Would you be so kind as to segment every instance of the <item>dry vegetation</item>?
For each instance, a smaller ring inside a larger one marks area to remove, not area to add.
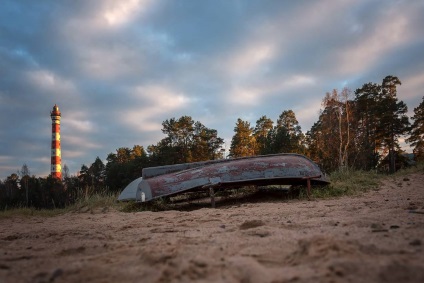
[[[85,196],[83,193],[76,203],[63,209],[43,209],[39,210],[24,207],[22,208],[0,211],[0,218],[8,217],[16,215],[29,216],[43,216],[47,217],[75,211],[86,212],[94,211],[100,209],[111,209],[125,212],[148,211],[163,211],[175,209],[180,210],[191,210],[210,207],[210,201],[207,192],[203,192],[178,195],[170,198],[164,198],[158,199],[150,203],[141,204],[132,202],[126,203],[120,203],[116,201],[118,194],[103,191],[103,192]],[[417,165],[406,169],[403,169],[392,175],[379,174],[374,171],[345,170],[333,172],[329,177],[332,183],[326,186],[313,189],[311,197],[314,199],[329,198],[350,195],[356,195],[377,188],[382,180],[389,179],[395,181],[409,174],[424,171],[424,162]],[[217,205],[223,207],[244,203],[265,201],[270,202],[280,202],[295,199],[304,200],[308,199],[305,187],[296,188],[297,191],[287,190],[287,186],[278,187],[271,187],[258,189],[253,187],[246,187],[218,192],[216,195]]]

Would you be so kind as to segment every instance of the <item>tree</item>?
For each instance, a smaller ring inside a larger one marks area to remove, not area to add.
[[[270,152],[267,149],[267,139],[270,132],[273,128],[273,121],[269,118],[266,116],[262,116],[256,121],[256,125],[253,132],[253,136],[254,136],[256,141],[256,145],[257,145],[255,154],[259,155],[260,154],[266,154]]]
[[[411,127],[411,132],[410,137],[406,140],[414,147],[413,152],[417,161],[424,161],[424,95],[422,101],[418,107],[414,108],[414,115],[412,118],[414,121]]]
[[[109,153],[106,159],[107,161],[105,168],[105,172],[106,184],[109,189],[113,191],[117,191],[121,189],[124,184],[123,185],[122,180],[123,174],[121,173],[123,165],[123,163],[122,162],[118,162],[117,154],[113,153]]]
[[[131,160],[141,157],[146,156],[146,153],[143,146],[138,145],[134,145],[131,151],[130,155],[130,159],[133,159]]]
[[[218,137],[216,130],[208,128],[198,121],[194,122],[190,116],[183,116],[178,119],[173,118],[165,121],[162,123],[163,127],[162,132],[168,135],[155,145],[148,146],[148,151],[151,162],[156,165],[160,165],[182,163],[209,160],[219,158],[220,154],[219,150],[224,142],[223,139]]]
[[[80,169],[78,179],[79,177],[79,182],[84,189],[85,191],[85,197],[88,197],[88,187],[92,185],[92,179],[90,175],[89,168],[84,164],[83,164]]]
[[[41,185],[41,189],[43,193],[43,208],[62,208],[65,206],[67,197],[64,187],[61,180],[50,175],[45,179],[43,181]]]
[[[132,158],[131,153],[131,149],[127,147],[121,147],[116,150],[116,162],[122,164],[127,162],[131,160]]]
[[[354,141],[354,147],[357,153],[354,157],[354,159],[357,165],[355,167],[360,168],[365,170],[369,170],[376,167],[380,158],[379,149],[381,146],[381,141],[377,134],[377,128],[379,127],[380,119],[380,114],[377,110],[381,88],[379,84],[372,83],[370,82],[357,89],[355,92],[355,99],[354,117],[357,122],[355,127],[351,127],[356,130]]]
[[[131,149],[127,147],[121,147],[116,150],[116,153],[109,153],[106,159],[107,161],[106,166],[98,157],[96,160],[90,167],[89,173],[91,177],[92,175],[93,184],[99,187],[106,185],[107,188],[113,191],[118,191],[122,189],[129,183],[134,179],[133,176],[135,163],[137,159],[138,161],[137,153],[133,153]]]
[[[127,185],[133,180],[141,176],[143,168],[148,165],[148,161],[149,159],[143,146],[135,145],[131,148],[125,147],[118,148],[115,153],[109,153],[106,159],[107,162],[105,166],[98,156],[96,160],[90,167],[90,171],[93,177],[94,185],[97,190],[104,187],[113,191],[119,191]]]
[[[63,174],[63,179],[65,180],[69,178],[70,177],[69,172],[69,166],[68,168],[67,164],[64,164],[62,172]]]
[[[18,174],[14,173],[9,176],[8,175],[4,183],[6,191],[5,192],[5,196],[7,200],[6,202],[6,206],[14,206],[21,205],[20,200],[21,199],[19,193],[20,193],[19,188],[19,184],[18,182],[19,178]]]
[[[389,153],[390,166],[389,169],[390,173],[394,173],[396,168],[395,161],[395,150],[400,148],[399,146],[398,137],[408,132],[410,123],[406,114],[408,110],[406,104],[402,101],[398,101],[396,95],[397,91],[396,86],[401,84],[400,80],[394,76],[387,76],[383,79],[382,88],[382,92],[380,96],[380,100],[378,104],[378,108],[381,119],[377,129],[377,136],[381,139],[382,145]]]
[[[276,148],[276,153],[298,153],[302,154],[305,152],[304,141],[304,136],[301,130],[301,126],[300,126],[295,114],[292,110],[284,110],[280,115],[275,130],[276,134],[274,142],[277,145],[273,148]]]
[[[149,145],[147,149],[147,151],[149,155],[149,159],[152,166],[157,166],[166,165],[179,163],[179,159],[177,157],[176,147],[172,146],[171,138],[167,137],[165,137],[155,145]]]
[[[337,158],[338,154],[338,150],[337,146],[338,135],[333,133],[337,127],[337,121],[334,112],[326,108],[321,113],[318,121],[314,123],[310,130],[306,133],[306,138],[308,149],[308,153],[309,157],[317,163],[320,164],[325,171],[334,171],[339,167],[339,163]]]
[[[394,172],[396,167],[395,162],[396,156],[395,151],[399,149],[398,137],[407,133],[409,125],[408,117],[406,116],[407,108],[404,102],[398,100],[396,96],[397,90],[397,85],[401,85],[401,81],[395,76],[386,76],[381,85],[373,83],[364,84],[363,86],[355,91],[356,96],[355,101],[355,117],[358,122],[357,126],[353,127],[356,132],[354,142],[358,154],[356,160],[358,160],[362,169],[370,169],[376,167],[383,154],[388,153],[389,159],[389,168],[390,172]]]
[[[164,134],[169,135],[167,141],[171,143],[168,145],[175,149],[176,157],[178,160],[174,163],[182,163],[191,162],[192,157],[190,149],[192,145],[194,133],[194,126],[195,122],[193,120],[190,116],[182,116],[177,120],[173,118],[166,120],[162,123],[163,128],[162,131]]]
[[[349,146],[351,142],[351,126],[354,122],[352,119],[352,109],[353,103],[349,99],[350,94],[350,90],[345,87],[339,95],[338,90],[334,89],[332,93],[328,93],[324,99],[323,104],[328,112],[333,112],[334,116],[336,119],[336,124],[333,124],[334,127],[333,132],[334,134],[338,135],[337,143],[338,153],[338,165],[339,169],[349,166],[348,160],[349,154]]]
[[[27,165],[24,162],[24,166],[23,164],[22,167],[20,171],[18,169],[18,174],[21,178],[20,181],[21,188],[25,188],[25,200],[26,206],[28,206],[29,200],[28,188],[28,184],[30,177],[29,175],[30,173]]]
[[[340,94],[335,88],[331,93],[327,92],[323,100],[322,105],[324,108],[321,112],[318,120],[307,133],[306,142],[308,146],[308,153],[311,158],[322,165],[323,168],[328,171],[333,171],[349,165],[348,161],[351,154],[350,147],[352,140],[351,130],[353,121],[352,110],[354,103],[348,99],[349,94],[349,90],[344,88]]]
[[[191,157],[192,155],[192,161],[196,161],[213,160],[222,158],[222,154],[219,150],[224,142],[222,138],[218,137],[218,134],[216,130],[207,128],[201,122],[196,122],[194,126],[194,132],[192,146],[190,150],[192,152]]]
[[[253,135],[253,128],[250,127],[250,123],[239,118],[234,129],[235,134],[232,138],[230,149],[230,157],[238,157],[251,156],[255,155],[256,149],[256,143],[255,138]]]
[[[21,169],[18,173],[19,173],[21,179],[20,180],[21,187],[24,187],[25,189],[25,193],[26,204],[27,208],[29,204],[29,199],[28,184],[30,177],[30,172],[28,166],[25,164],[24,163]]]
[[[97,157],[94,162],[95,163],[92,163],[88,170],[88,174],[90,175],[91,179],[92,186],[94,186],[97,190],[98,188],[103,186],[105,178],[105,166],[101,159],[97,156]]]

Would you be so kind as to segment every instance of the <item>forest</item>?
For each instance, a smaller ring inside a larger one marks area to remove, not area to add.
[[[228,156],[223,148],[224,140],[218,136],[217,130],[209,128],[188,116],[167,119],[162,124],[162,132],[166,136],[155,145],[150,145],[146,148],[140,145],[119,148],[107,155],[105,164],[98,156],[90,166],[83,164],[77,176],[71,176],[65,163],[62,172],[62,180],[50,177],[44,178],[31,175],[29,167],[25,163],[21,169],[0,181],[0,209],[17,207],[58,208],[74,203],[79,197],[100,192],[119,192],[133,180],[141,176],[142,169],[148,167],[208,160],[280,153],[297,153],[307,156],[319,165],[324,172],[329,173],[339,170],[377,170],[383,173],[393,173],[400,168],[424,161],[424,100],[415,108],[413,117],[407,117],[408,108],[405,103],[397,98],[397,88],[402,82],[395,76],[386,76],[381,83],[367,83],[353,92],[347,88],[326,93],[323,99],[319,117],[308,132],[303,132],[294,112],[289,109],[283,110],[276,122],[266,116],[259,117],[254,126],[239,118],[236,122]],[[406,154],[400,147],[401,137],[413,148],[413,154]]]

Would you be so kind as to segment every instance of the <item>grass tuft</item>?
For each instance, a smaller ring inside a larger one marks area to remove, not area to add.
[[[92,211],[98,208],[105,208],[105,207],[118,209],[122,206],[117,200],[117,194],[105,191],[102,191],[97,193],[90,195],[86,197],[81,197],[72,205],[64,209],[70,211],[80,211],[84,212],[88,210]]]
[[[403,177],[406,175],[417,173],[424,173],[424,161],[422,161],[413,166],[411,166],[407,168],[402,169],[396,172],[395,174],[391,175],[391,176],[395,178],[398,177]]]
[[[31,207],[26,207],[7,209],[0,211],[0,218],[7,218],[16,216],[23,217],[30,217],[34,216],[47,217],[51,217],[70,212],[79,212],[83,213],[87,212],[94,213],[101,208],[103,212],[113,209],[120,210],[123,205],[117,201],[117,194],[105,191],[100,191],[102,192],[95,193],[88,196],[80,196],[75,203],[64,208],[48,209],[38,209]]]
[[[331,183],[323,187],[313,188],[311,193],[311,197],[316,198],[327,198],[338,197],[348,195],[357,195],[364,192],[368,191],[372,189],[376,189],[379,185],[384,175],[380,175],[373,171],[347,170],[346,169],[338,171],[332,173],[329,177]],[[300,193],[299,198],[303,199],[307,197],[306,187],[302,187]]]

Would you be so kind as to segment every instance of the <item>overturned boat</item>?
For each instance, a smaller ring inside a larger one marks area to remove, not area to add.
[[[124,201],[134,200],[143,202],[166,196],[170,196],[191,191],[206,189],[236,187],[251,185],[263,186],[266,185],[307,185],[309,194],[311,184],[327,184],[328,182],[326,178],[319,168],[314,162],[302,155],[296,154],[275,154],[270,155],[208,161],[144,168],[142,172],[142,176],[129,184],[122,192],[119,196],[117,200]]]

